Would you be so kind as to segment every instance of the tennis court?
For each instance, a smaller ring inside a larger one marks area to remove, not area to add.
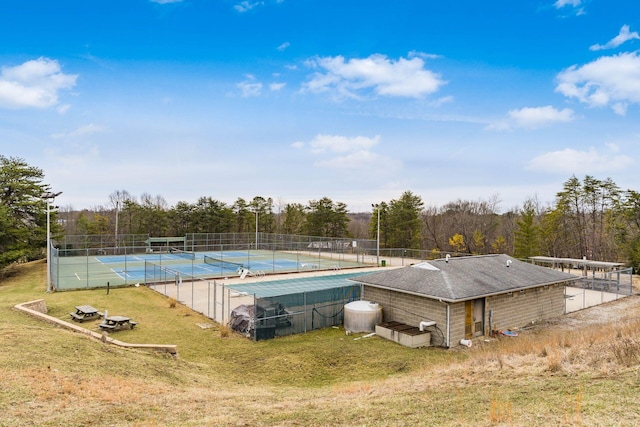
[[[103,254],[80,256],[61,256],[56,258],[52,273],[56,290],[61,290],[129,285],[138,283],[145,284],[201,279],[262,276],[272,274],[321,270],[338,270],[364,266],[362,262],[352,261],[336,255],[294,253],[264,250],[245,250],[195,252],[174,249],[167,251],[136,254],[116,255]]]

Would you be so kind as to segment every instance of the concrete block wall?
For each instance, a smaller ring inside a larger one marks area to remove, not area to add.
[[[441,330],[443,334],[446,334],[446,304],[430,299],[418,296],[382,289],[371,287],[364,285],[362,300],[373,301],[379,303],[382,308],[383,316],[383,321],[395,321],[418,327],[421,321],[428,320],[436,321],[436,326]]]
[[[387,290],[364,286],[363,293],[363,299],[376,302],[381,305],[383,312],[383,321],[396,321],[417,327],[421,321],[426,320],[434,320],[440,328],[446,327],[446,304],[427,298]]]
[[[466,314],[464,302],[450,304],[450,346],[453,347],[459,345],[460,340],[465,339],[465,318]]]
[[[548,319],[562,316],[564,312],[564,287],[559,285],[529,289],[522,292],[518,291],[511,294],[503,294],[486,298],[485,313],[485,325],[489,326],[489,313],[493,311],[492,330],[504,330],[512,328],[519,328]]]

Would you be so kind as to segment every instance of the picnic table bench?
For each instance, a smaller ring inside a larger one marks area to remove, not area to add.
[[[80,306],[76,306],[76,312],[70,312],[71,319],[75,321],[82,322],[96,319],[103,316],[101,312],[91,306],[87,305]]]
[[[102,322],[98,325],[102,330],[109,331],[115,331],[125,329],[132,329],[138,324],[130,319],[130,318],[122,316],[109,316],[104,318]]]

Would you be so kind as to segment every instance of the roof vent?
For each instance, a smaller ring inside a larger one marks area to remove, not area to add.
[[[449,255],[451,254],[446,254],[445,261],[446,262],[448,263],[451,256]]]
[[[512,263],[512,260],[507,260],[506,265],[506,267],[510,267]]]

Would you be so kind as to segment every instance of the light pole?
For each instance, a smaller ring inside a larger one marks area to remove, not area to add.
[[[116,201],[115,206],[115,237],[114,235],[115,241],[115,251],[114,255],[117,255],[118,249],[118,215],[119,201]]]
[[[52,200],[53,200],[63,192],[54,193],[50,192],[46,192],[41,196],[46,200],[47,206],[46,216],[47,228],[46,232],[47,258],[46,266],[47,270],[47,285],[46,291],[51,293],[51,267],[50,260],[51,254],[50,223],[50,209]]]
[[[256,217],[255,234],[255,246],[256,252],[258,249],[258,212],[257,207],[255,213]]]
[[[380,254],[380,205],[378,204],[372,204],[372,207],[376,209],[377,211],[377,227],[376,252],[377,266],[380,266],[379,260]]]

